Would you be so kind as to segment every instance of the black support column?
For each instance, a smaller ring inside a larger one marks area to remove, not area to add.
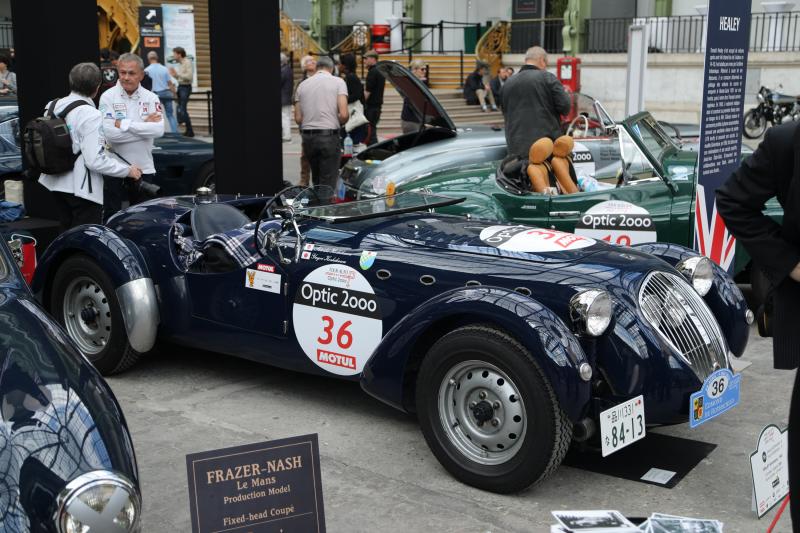
[[[81,62],[98,62],[99,44],[96,0],[75,0],[63,1],[41,0],[11,0],[11,4],[20,118],[21,125],[42,114],[44,107],[49,100],[68,95],[68,73],[74,65]],[[27,212],[30,216],[57,219],[55,207],[49,192],[37,183],[25,182],[25,203]]]
[[[209,0],[210,33],[216,187],[218,193],[273,193],[280,189],[283,183],[280,96],[280,46],[279,3],[275,1],[225,0]]]

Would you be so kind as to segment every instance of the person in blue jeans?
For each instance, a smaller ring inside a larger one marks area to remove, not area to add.
[[[191,60],[186,57],[186,50],[182,47],[175,47],[173,50],[173,57],[177,65],[177,69],[172,66],[169,70],[171,75],[177,79],[178,85],[178,100],[177,117],[180,123],[184,124],[186,128],[184,135],[190,137],[194,136],[191,120],[188,111],[187,106],[189,98],[192,92],[193,76],[193,65]]]
[[[159,62],[158,52],[150,51],[147,56],[149,64],[144,70],[152,80],[152,90],[160,99],[170,132],[178,133],[178,127],[176,118],[173,107],[174,93],[175,83],[167,68]]]

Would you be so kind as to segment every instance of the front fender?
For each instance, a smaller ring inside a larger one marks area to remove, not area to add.
[[[83,225],[71,229],[56,238],[46,250],[37,266],[30,288],[44,307],[49,307],[49,293],[52,282],[60,264],[71,255],[82,254],[91,258],[110,278],[121,308],[123,319],[130,344],[137,351],[143,353],[149,351],[155,343],[157,329],[160,319],[159,308],[154,285],[150,277],[145,260],[140,251],[133,243],[124,239],[112,229],[99,225]]]
[[[562,408],[574,422],[584,414],[590,398],[590,384],[580,378],[577,370],[581,363],[589,362],[576,337],[557,315],[535,300],[510,290],[497,287],[482,286],[473,288],[464,287],[445,292],[423,303],[403,318],[388,332],[367,363],[361,377],[361,386],[367,393],[399,409],[408,411],[413,402],[413,387],[404,387],[408,375],[424,356],[429,346],[420,339],[431,338],[435,341],[454,327],[470,323],[488,323],[501,328],[512,335],[524,345],[541,368],[552,387]]]
[[[711,290],[703,299],[714,314],[721,329],[726,338],[729,350],[738,358],[742,355],[747,345],[750,329],[747,319],[748,306],[743,294],[731,276],[712,260],[715,279]],[[701,255],[696,251],[677,244],[661,243],[648,243],[632,246],[637,249],[656,256],[674,266],[686,258]]]

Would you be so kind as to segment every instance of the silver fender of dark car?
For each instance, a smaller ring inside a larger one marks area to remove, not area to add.
[[[144,353],[152,349],[155,343],[160,316],[158,303],[153,282],[150,278],[141,278],[125,283],[116,289],[116,295],[119,302],[128,339],[131,346],[137,352]]]

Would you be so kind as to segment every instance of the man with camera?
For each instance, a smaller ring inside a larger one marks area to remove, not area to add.
[[[135,54],[127,53],[120,56],[118,63],[119,80],[115,86],[103,93],[100,100],[100,110],[103,116],[103,131],[113,153],[126,163],[138,166],[142,171],[142,181],[126,181],[128,198],[131,204],[141,201],[142,196],[154,196],[159,189],[151,183],[156,173],[152,157],[153,139],[160,137],[164,134],[164,123],[161,103],[157,95],[141,86],[141,82],[144,76],[144,65],[142,59]],[[105,180],[103,221],[107,221],[109,217],[121,209],[126,190],[120,180]]]

